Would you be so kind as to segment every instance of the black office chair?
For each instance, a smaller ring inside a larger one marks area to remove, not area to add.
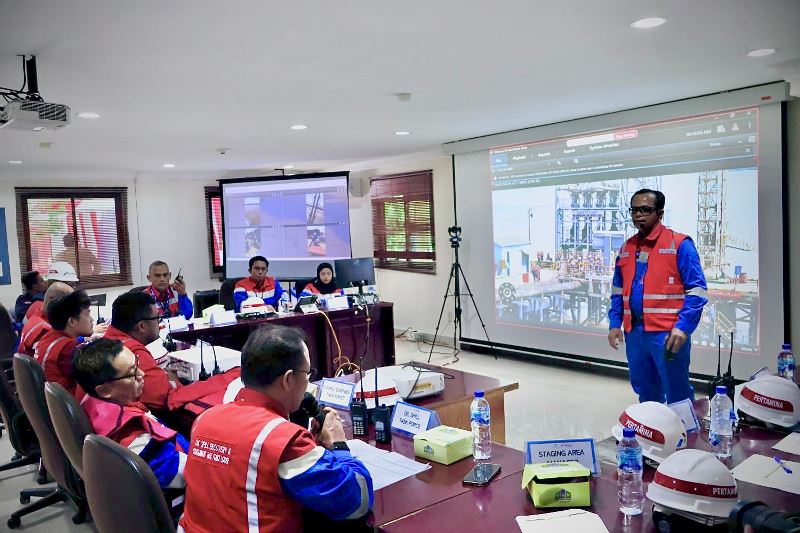
[[[234,310],[234,305],[233,293],[235,286],[235,284],[243,278],[229,278],[222,282],[219,292],[219,303],[223,305],[226,310]]]
[[[83,446],[83,463],[87,496],[94,520],[94,524],[101,533],[175,532],[175,528],[170,512],[156,478],[149,466],[137,455],[128,449],[105,437],[98,435],[88,435]]]
[[[201,318],[203,310],[211,306],[219,303],[219,297],[220,291],[216,289],[211,290],[196,291],[193,298],[194,318]]]
[[[85,522],[88,517],[88,507],[82,482],[67,458],[57,438],[46,402],[44,393],[45,381],[42,367],[31,357],[19,354],[15,354],[13,365],[19,399],[38,439],[43,461],[48,473],[56,480],[57,487],[52,493],[12,514],[7,523],[9,528],[17,528],[21,523],[21,517],[34,511],[62,501],[71,501],[77,508],[77,512],[72,519],[73,523],[78,524]]]
[[[45,386],[45,394],[48,410],[53,423],[55,432],[63,450],[78,475],[83,479],[82,449],[86,436],[94,432],[86,413],[73,396],[57,383],[47,382]]]

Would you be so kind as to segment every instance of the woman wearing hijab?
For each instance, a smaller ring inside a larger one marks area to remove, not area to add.
[[[333,267],[330,263],[325,262],[318,264],[317,271],[317,277],[306,285],[301,296],[316,295],[343,294],[342,290],[338,288],[333,278]]]

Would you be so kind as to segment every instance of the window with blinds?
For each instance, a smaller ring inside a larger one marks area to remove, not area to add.
[[[22,271],[37,270],[45,276],[51,263],[62,261],[72,265],[79,279],[81,288],[97,288],[132,284],[130,261],[130,250],[127,227],[127,189],[123,187],[55,188],[15,188],[17,207],[17,230],[20,249],[20,266]]]
[[[213,273],[223,273],[223,238],[222,215],[221,195],[219,187],[214,187],[210,186],[205,188],[205,197],[207,221],[207,227],[209,243],[210,266]]]
[[[432,274],[436,273],[435,239],[433,213],[433,201],[432,170],[376,177],[371,180],[371,200],[375,266],[381,268]]]

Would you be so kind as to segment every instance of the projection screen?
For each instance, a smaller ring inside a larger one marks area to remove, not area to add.
[[[607,345],[609,299],[616,255],[627,238],[635,233],[628,210],[631,194],[641,188],[659,189],[666,194],[665,224],[695,240],[709,288],[709,300],[693,339],[691,373],[708,375],[716,372],[718,341],[721,335],[724,368],[733,332],[733,375],[744,380],[762,365],[775,366],[775,357],[783,341],[784,319],[781,102],[787,97],[786,84],[775,84],[451,143],[444,150],[454,155],[458,221],[463,230],[461,262],[492,342],[510,350],[624,367],[624,348],[617,352]],[[462,335],[466,344],[486,345],[485,336],[471,304],[466,306]]]

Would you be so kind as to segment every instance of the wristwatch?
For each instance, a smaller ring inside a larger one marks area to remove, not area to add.
[[[341,450],[346,451],[350,451],[349,447],[346,442],[342,441],[332,442],[331,449],[333,451]]]

